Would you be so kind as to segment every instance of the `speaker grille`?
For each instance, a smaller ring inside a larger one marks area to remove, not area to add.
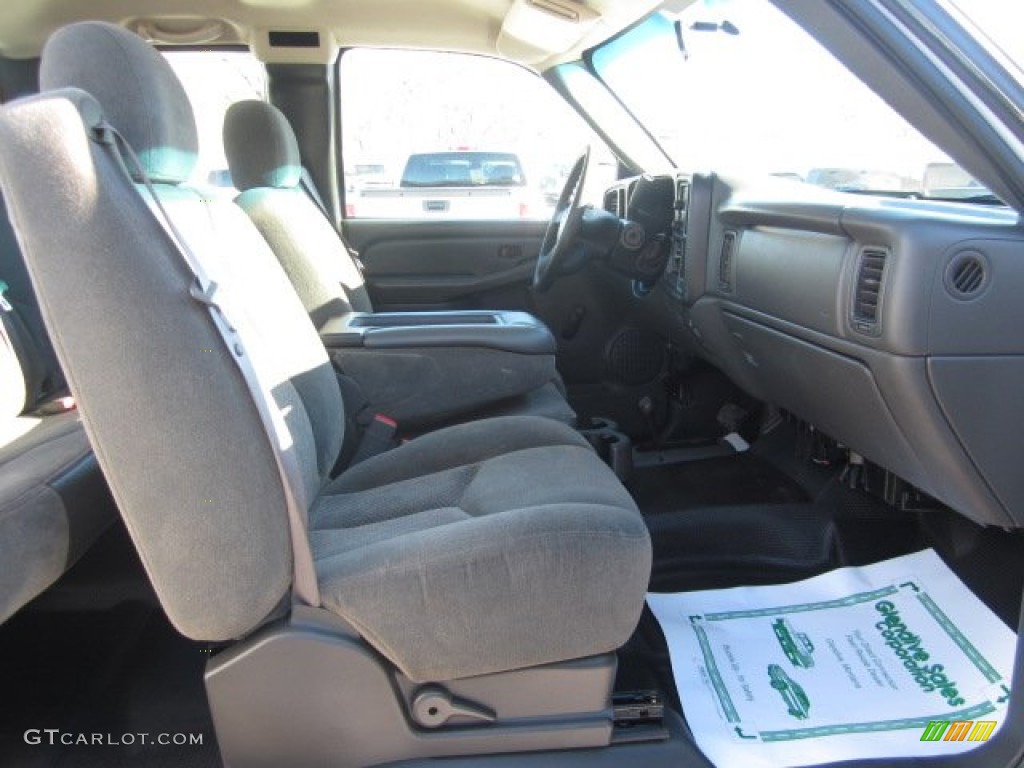
[[[620,381],[633,386],[645,384],[656,378],[661,372],[665,363],[666,345],[664,339],[656,334],[645,332],[638,329],[626,329],[617,334],[608,347],[607,360],[611,374]]]

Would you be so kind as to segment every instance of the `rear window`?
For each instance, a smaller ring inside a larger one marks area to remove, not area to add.
[[[403,187],[486,186],[524,186],[526,182],[517,155],[510,153],[463,151],[459,152],[425,153],[410,155],[400,180]]]

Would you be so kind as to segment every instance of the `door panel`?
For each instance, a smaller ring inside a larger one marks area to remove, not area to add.
[[[376,311],[456,309],[532,309],[529,287],[547,221],[412,221],[349,219],[344,224],[346,236],[359,253],[365,268],[365,277]]]

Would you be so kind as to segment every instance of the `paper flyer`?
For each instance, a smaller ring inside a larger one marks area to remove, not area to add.
[[[997,731],[1006,711],[1016,635],[965,587],[933,551],[929,550],[868,566],[843,568],[798,583],[671,594],[648,594],[648,603],[666,635],[676,684],[685,716],[699,747],[718,768],[781,768],[860,758],[934,756],[975,749]]]

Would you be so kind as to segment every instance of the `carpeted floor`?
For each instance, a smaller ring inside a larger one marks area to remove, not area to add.
[[[1018,626],[1024,582],[1024,536],[1020,533],[983,528],[947,509],[902,513],[863,491],[847,488],[836,472],[817,468],[798,483],[791,473],[778,470],[779,463],[749,453],[735,456],[639,471],[629,485],[651,531],[654,554],[650,591],[675,592],[797,581],[842,566],[867,564],[932,547],[976,594],[1013,630]],[[652,688],[661,690],[671,706],[678,707],[666,644],[657,621],[646,607],[639,628],[621,653],[617,689]]]
[[[801,486],[769,462],[750,452],[727,457],[706,459],[678,464],[637,469],[627,484],[644,514],[648,517],[693,508],[719,505],[778,504],[808,501],[808,496]]]

